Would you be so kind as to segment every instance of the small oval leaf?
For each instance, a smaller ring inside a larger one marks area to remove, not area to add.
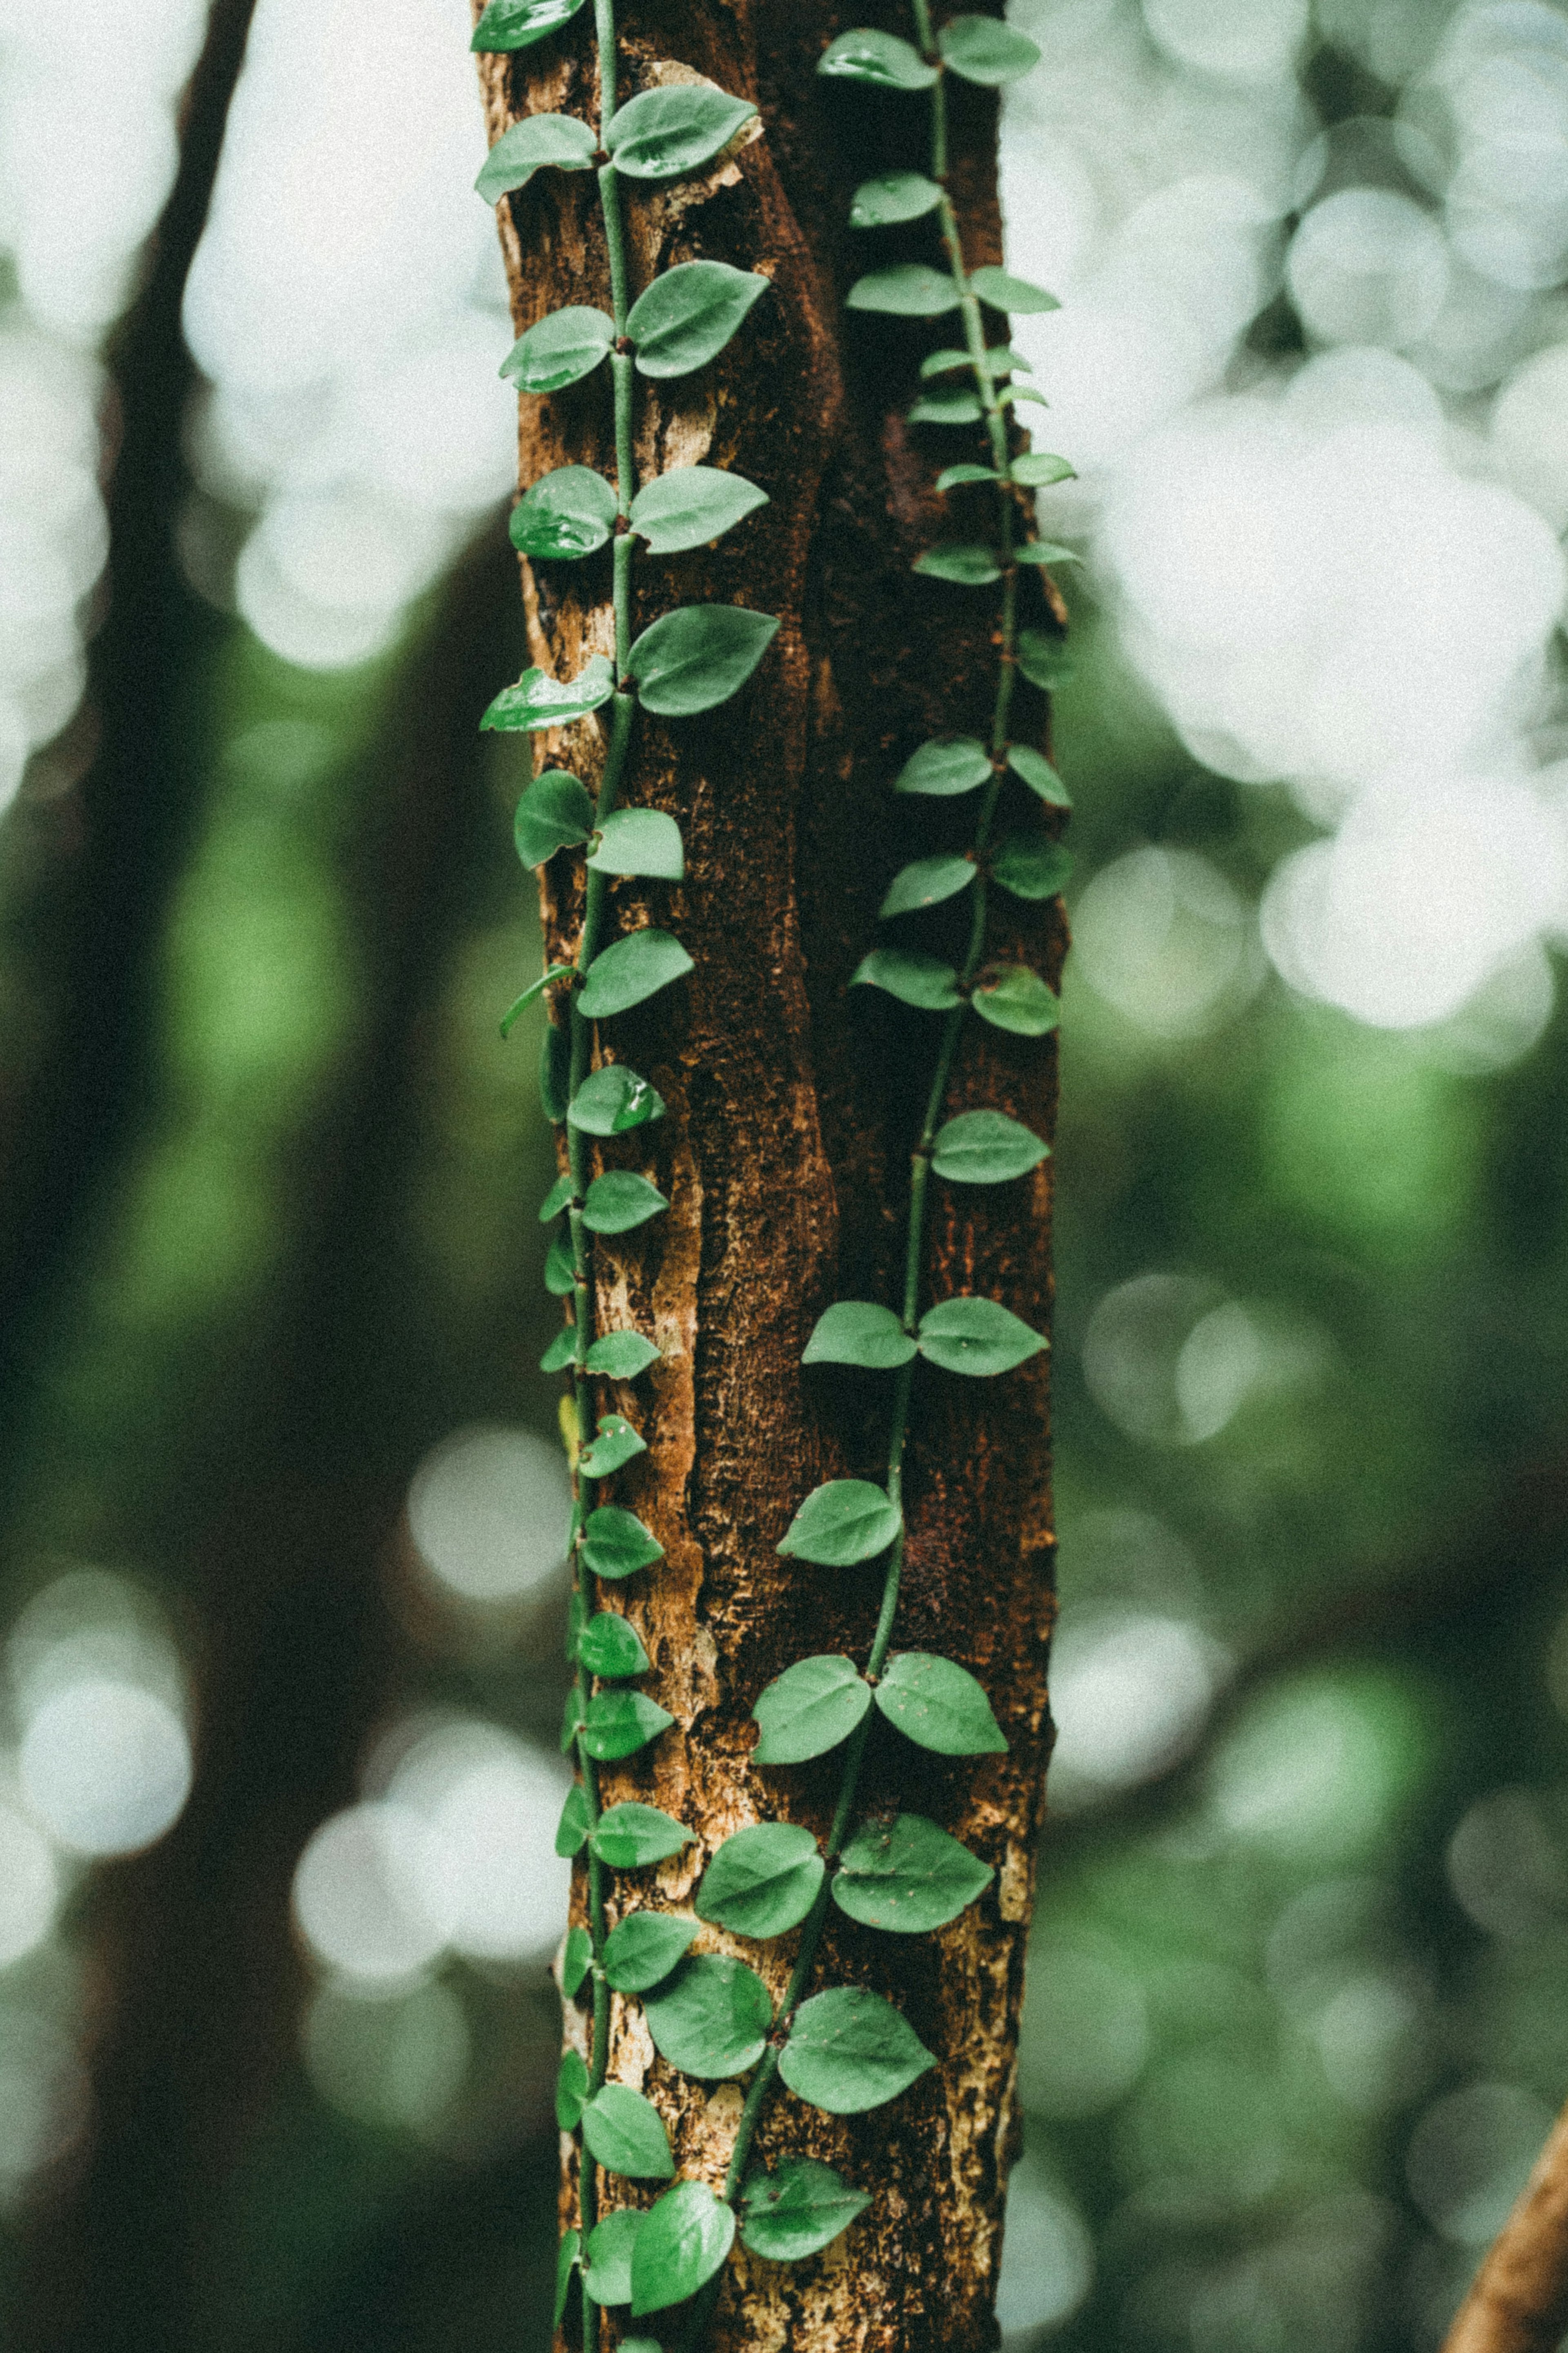
[[[1031,314],[1052,311],[1061,307],[1057,298],[1048,291],[994,265],[984,265],[970,273],[970,287],[981,300],[999,311],[1011,313]]]
[[[531,115],[510,127],[493,144],[475,183],[477,194],[492,205],[508,194],[524,186],[538,169],[550,166],[574,171],[590,167],[596,142],[590,126],[575,118],[552,113]]]
[[[880,948],[868,953],[851,977],[851,985],[875,986],[918,1010],[947,1011],[961,1004],[957,972],[950,964],[921,952]]]
[[[959,1296],[937,1303],[928,1310],[918,1326],[917,1344],[921,1355],[942,1369],[977,1377],[990,1377],[1011,1370],[1047,1346],[1047,1339],[1000,1303],[982,1297]]]
[[[938,47],[948,68],[963,79],[984,87],[998,87],[1021,78],[1039,63],[1041,54],[1036,44],[1004,22],[984,16],[963,15],[950,19],[939,31]]]
[[[629,665],[643,707],[661,716],[684,716],[703,712],[727,701],[746,684],[780,627],[777,618],[742,607],[721,605],[677,607],[656,621],[632,646]]]
[[[848,309],[887,315],[923,318],[941,316],[960,307],[963,296],[952,275],[924,263],[906,262],[867,274],[853,284],[845,299]]]
[[[595,1440],[580,1453],[578,1468],[584,1476],[595,1480],[606,1478],[647,1450],[646,1442],[623,1417],[612,1413],[600,1417]]]
[[[644,2010],[650,2034],[659,2053],[682,2072],[703,2080],[724,2079],[742,2073],[761,2058],[773,2021],[773,2003],[762,1980],[749,1966],[730,1956],[704,1956],[686,1960],[667,1982],[645,1999]]]
[[[593,1374],[622,1381],[637,1379],[660,1358],[660,1352],[655,1344],[636,1332],[626,1330],[605,1334],[587,1349],[585,1368]]]
[[[661,2197],[642,2220],[631,2266],[632,2314],[638,2318],[693,2295],[722,2266],[734,2239],[734,2211],[701,2182],[686,2179]]]
[[[578,1008],[585,1018],[601,1019],[626,1011],[693,970],[693,959],[672,934],[652,927],[626,935],[600,952],[589,971],[578,999]]]
[[[630,2269],[635,2244],[647,2216],[637,2209],[623,2208],[605,2217],[589,2235],[583,2253],[584,2292],[597,2305],[606,2306],[628,2303],[631,2295]]]
[[[1008,746],[1008,765],[1025,784],[1049,806],[1065,808],[1071,807],[1070,795],[1053,765],[1043,754],[1027,745],[1013,744]]]
[[[989,781],[993,774],[992,756],[976,738],[963,738],[925,744],[903,765],[893,787],[899,792],[937,797],[950,797],[968,792]]]
[[[633,2179],[668,2179],[674,2175],[674,2162],[665,2125],[649,2100],[628,2085],[608,2082],[584,2105],[581,2114],[584,2143],[591,2158],[615,2174]],[[590,2279],[595,2265],[595,2251],[590,2241]]]
[[[715,260],[697,260],[679,264],[656,277],[627,314],[627,333],[636,349],[636,365],[640,374],[658,379],[682,376],[707,364],[727,345],[757,300],[771,288],[769,278]]]
[[[700,1916],[737,1935],[762,1939],[782,1935],[800,1924],[811,1909],[826,1870],[815,1836],[802,1827],[782,1823],[760,1823],[735,1832],[720,1846],[699,1887],[696,1905]]]
[[[864,1717],[870,1704],[871,1689],[849,1659],[837,1654],[801,1659],[767,1685],[760,1694],[752,1713],[763,1732],[753,1755],[753,1761],[764,1765],[798,1763],[826,1753],[849,1736]]]
[[[1076,470],[1066,459],[1050,453],[1031,451],[1013,458],[1010,469],[1013,480],[1027,487],[1047,487],[1067,480],[1077,479]]]
[[[532,732],[565,725],[586,716],[602,706],[616,690],[613,667],[605,657],[594,656],[575,680],[559,682],[536,668],[526,670],[515,684],[505,688],[493,700],[480,721],[480,729],[502,732]]]
[[[894,1653],[875,1689],[876,1704],[885,1717],[919,1746],[940,1755],[961,1756],[1002,1753],[1007,1747],[984,1690],[973,1676],[952,1662],[932,1653]]]
[[[552,1240],[547,1254],[544,1271],[545,1287],[552,1295],[563,1297],[570,1295],[574,1290],[575,1279],[573,1252],[569,1242],[562,1236],[558,1235]]]
[[[643,1673],[651,1662],[637,1630],[624,1615],[611,1611],[599,1611],[588,1620],[578,1638],[577,1655],[584,1667],[595,1676],[622,1678]]]
[[[802,2098],[833,2115],[860,2114],[895,2098],[935,2063],[934,2057],[899,2012],[882,1998],[864,1987],[833,1988],[808,2000],[798,2010],[780,2057],[779,2072],[786,2085]]]
[[[973,1184],[990,1184],[1006,1182],[1028,1172],[1048,1156],[1049,1147],[1023,1124],[1004,1114],[986,1109],[957,1114],[939,1130],[933,1141],[932,1166],[935,1174],[948,1181]]]
[[[914,91],[929,88],[937,79],[937,68],[927,62],[908,40],[877,29],[858,28],[842,33],[832,42],[819,61],[816,72],[825,77],[869,83],[881,88]]]
[[[960,854],[943,853],[909,863],[894,877],[879,911],[882,919],[919,912],[950,899],[973,882],[978,870],[972,860]]]
[[[574,1362],[576,1337],[574,1325],[568,1323],[552,1342],[540,1361],[540,1371],[552,1373],[562,1370]]]
[[[565,1938],[560,1964],[560,1980],[563,1999],[569,2002],[574,1999],[587,1975],[593,1957],[593,1941],[590,1933],[584,1927],[574,1927],[569,1930]]]
[[[575,2229],[565,2233],[560,2242],[558,2250],[553,2309],[553,2326],[559,2331],[565,2314],[573,2278],[580,2264],[581,2235]]]
[[[569,2133],[575,2130],[587,2097],[590,2079],[587,2065],[582,2055],[574,2049],[568,2049],[562,2057],[558,2073],[554,2101],[554,2110],[559,2129]]]
[[[684,878],[684,852],[680,830],[675,819],[665,813],[649,809],[627,808],[610,813],[600,830],[597,846],[590,851],[585,862],[589,868],[612,873],[678,881]]]
[[[616,1870],[638,1868],[668,1859],[690,1841],[691,1833],[663,1810],[637,1801],[626,1801],[606,1809],[591,1834],[590,1843],[598,1859]]]
[[[1042,978],[1029,967],[1009,965],[988,966],[976,982],[971,998],[974,1010],[992,1025],[1017,1035],[1043,1036],[1059,1027],[1060,1004]]]
[[[610,1169],[593,1180],[584,1198],[583,1215],[584,1226],[595,1233],[616,1233],[630,1230],[668,1208],[668,1201],[647,1179],[634,1172]]]
[[[994,1877],[994,1872],[938,1825],[918,1815],[900,1815],[893,1821],[875,1820],[863,1825],[844,1849],[831,1891],[837,1908],[864,1925],[897,1934],[921,1934],[947,1925],[980,1895]]]
[[[472,36],[470,48],[480,53],[511,52],[526,48],[568,24],[584,5],[584,0],[489,0]]]
[[[699,1922],[684,1915],[638,1911],[623,1919],[605,1941],[604,1964],[607,1982],[617,1991],[643,1994],[667,1978],[682,1959],[699,1930]]]
[[[674,1722],[674,1717],[644,1693],[627,1688],[599,1692],[589,1702],[581,1736],[588,1754],[599,1761],[615,1761],[634,1754],[650,1743]]]
[[[637,1514],[617,1506],[601,1506],[587,1515],[581,1549],[583,1564],[590,1575],[615,1581],[657,1564],[664,1556],[662,1547]]]
[[[840,1479],[823,1483],[804,1500],[778,1547],[779,1554],[826,1566],[847,1566],[872,1556],[887,1548],[896,1538],[901,1526],[900,1514],[883,1488],[862,1479]]]
[[[804,1364],[837,1363],[870,1369],[893,1369],[905,1363],[916,1353],[914,1343],[890,1308],[872,1303],[839,1301],[826,1310],[815,1327],[801,1358]]]
[[[852,2189],[832,2168],[812,2158],[786,2158],[773,2174],[756,2173],[748,2180],[742,2200],[742,2242],[751,2253],[775,2262],[795,2262],[814,2254],[834,2241],[870,2202],[870,2193]]]
[[[1058,895],[1071,874],[1072,858],[1063,845],[1041,834],[1011,835],[995,853],[990,865],[994,880],[1016,896],[1028,901],[1041,901]]]
[[[613,530],[617,510],[615,491],[602,475],[587,466],[567,466],[553,470],[533,484],[511,512],[509,527],[512,546],[531,558],[576,560],[605,545]]]
[[[606,1064],[589,1073],[565,1110],[566,1122],[585,1133],[602,1136],[625,1133],[664,1115],[665,1103],[651,1084],[626,1064]]]
[[[758,112],[753,105],[716,88],[676,86],[649,89],[616,111],[606,135],[605,146],[620,174],[642,179],[668,179],[698,170],[715,157]]]
[[[590,1825],[585,1794],[581,1783],[574,1783],[566,1797],[555,1836],[554,1850],[558,1856],[568,1860],[580,1852],[589,1834]]]
[[[635,497],[630,512],[631,526],[645,540],[650,553],[661,554],[689,551],[717,539],[750,513],[769,502],[765,492],[742,476],[713,467],[691,465],[673,468],[648,482]]]
[[[978,423],[984,412],[979,397],[971,392],[953,391],[923,396],[912,404],[907,413],[910,423],[950,427],[963,427]]]
[[[973,586],[989,585],[1001,577],[1002,566],[996,552],[985,545],[947,543],[931,548],[916,560],[913,568],[918,574],[958,585]]]
[[[851,227],[870,228],[899,224],[923,216],[940,204],[942,193],[939,185],[921,173],[905,171],[893,173],[865,182],[857,189],[851,202],[849,219]]]
[[[524,332],[500,367],[500,375],[515,383],[521,394],[548,395],[578,381],[603,362],[616,338],[614,320],[594,306],[570,306],[552,313]]]

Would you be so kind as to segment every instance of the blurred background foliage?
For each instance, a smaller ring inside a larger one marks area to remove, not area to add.
[[[537,916],[509,846],[519,755],[472,723],[520,649],[515,575],[500,523],[514,459],[505,304],[490,219],[469,192],[483,145],[461,0],[388,0],[370,44],[348,0],[140,1],[92,33],[107,108],[83,144],[73,51],[26,0],[0,0],[0,2327],[16,2345],[109,2353],[444,2353],[542,2346],[553,2229],[559,1666],[565,1473],[539,1356],[555,1324],[533,1209],[552,1162],[526,1035],[501,1046],[496,1017],[539,959]],[[1020,0],[1045,60],[1008,107],[1003,162],[1014,258],[1066,298],[1028,342],[1079,481],[1045,496],[1047,527],[1083,551],[1057,752],[1077,798],[1059,1169],[1056,1456],[1064,1602],[1053,1682],[1059,1726],[1020,2073],[1026,2149],[1011,2188],[1000,2322],[1016,2353],[1428,2353],[1568,2087],[1568,1039],[1552,961],[1568,923],[1559,534],[1568,509],[1568,13],[1516,0]]]

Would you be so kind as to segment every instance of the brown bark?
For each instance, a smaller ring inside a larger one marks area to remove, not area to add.
[[[683,1819],[701,1842],[667,1866],[621,1878],[616,1898],[688,1906],[704,1862],[725,1836],[758,1818],[827,1824],[839,1767],[753,1768],[752,1708],[761,1686],[805,1653],[868,1651],[881,1568],[830,1571],[781,1560],[774,1548],[804,1495],[830,1475],[884,1475],[888,1385],[878,1377],[802,1372],[801,1346],[834,1297],[897,1298],[910,1149],[934,1060],[936,1023],[847,985],[891,872],[910,856],[968,838],[963,803],[893,801],[888,786],[905,756],[931,733],[986,730],[995,677],[992,600],[912,578],[910,563],[942,524],[931,479],[960,449],[911,434],[902,417],[929,332],[887,320],[844,322],[843,291],[874,257],[845,225],[850,191],[871,170],[918,162],[924,109],[832,90],[814,71],[841,17],[817,0],[671,0],[622,9],[621,92],[699,75],[761,103],[762,122],[737,155],[698,181],[629,198],[632,286],[699,254],[766,272],[774,288],[712,368],[667,387],[639,384],[638,473],[700,460],[739,469],[773,501],[713,551],[637,567],[637,627],[677,602],[737,601],[782,617],[780,637],[745,694],[703,721],[640,720],[626,799],[670,810],[687,838],[686,884],[617,886],[617,920],[668,923],[697,960],[690,981],[605,1028],[601,1043],[653,1079],[668,1116],[606,1148],[605,1160],[647,1172],[672,1201],[670,1214],[599,1250],[599,1316],[652,1332],[665,1356],[650,1380],[606,1396],[650,1441],[616,1492],[659,1535],[666,1562],[618,1590],[655,1662],[647,1685],[679,1721],[649,1751],[603,1774],[605,1800],[643,1797]],[[1042,1361],[997,1383],[921,1377],[906,1482],[910,1536],[896,1646],[942,1650],[980,1676],[1009,1739],[1006,1757],[944,1763],[888,1736],[869,1751],[864,1804],[927,1813],[996,1867],[983,1901],[939,1935],[897,1939],[831,1916],[816,1983],[864,1981],[893,1996],[941,2063],[903,2098],[862,2118],[835,2122],[780,2091],[761,2129],[759,2154],[816,2153],[877,2194],[865,2217],[822,2258],[787,2268],[734,2257],[714,2335],[720,2348],[976,2348],[992,2345],[1002,2203],[1016,2138],[1015,2049],[1048,1730],[1045,1672],[1052,1603],[1046,1375]],[[1044,1325],[1049,1313],[1049,1167],[1005,1188],[934,1187],[926,1296],[973,1290]],[[607,271],[590,176],[543,173],[501,209],[518,329],[564,302],[606,301]],[[655,2055],[637,2003],[616,2001],[610,2073],[649,2092],[669,2122],[679,2171],[721,2184],[742,2094],[684,2079]],[[538,565],[524,575],[530,659],[568,676],[586,652],[611,650],[608,569]],[[583,16],[571,34],[520,58],[480,61],[492,136],[529,111],[594,114],[592,40]],[[1055,1050],[970,1022],[948,1106],[1004,1108],[1049,1134]],[[597,379],[521,408],[522,480],[569,461],[611,467],[608,390]],[[954,186],[973,263],[999,258],[993,100],[955,91]],[[1056,976],[1061,922],[1008,905],[991,934]],[[551,955],[570,955],[580,907],[570,854],[545,873]],[[781,1992],[795,1939],[757,1947],[704,1929],[695,1949],[741,1952]],[[590,727],[552,741],[547,765],[596,765]],[[1014,734],[1042,740],[1044,702],[1020,689]],[[647,2194],[605,2179],[608,2205]],[[871,19],[907,31],[901,13],[878,5]]]
[[[1568,2110],[1557,2119],[1525,2188],[1472,2283],[1445,2341],[1443,2353],[1555,2353],[1568,2327]]]

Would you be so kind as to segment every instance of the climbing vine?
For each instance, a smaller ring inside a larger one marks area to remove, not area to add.
[[[1034,45],[990,16],[960,16],[933,29],[928,0],[913,0],[913,42],[874,29],[842,34],[819,61],[826,78],[927,97],[930,170],[891,172],[857,190],[850,219],[860,229],[932,220],[942,259],[872,269],[849,290],[851,311],[961,322],[963,345],[930,353],[910,422],[983,434],[985,459],[948,464],[935,484],[982,535],[942,540],[915,562],[924,576],[997,595],[997,670],[990,735],[930,741],[900,771],[899,793],[978,797],[971,849],[914,860],[895,875],[880,913],[890,924],[968,892],[969,939],[960,965],[896,943],[873,948],[853,977],[941,1019],[923,1120],[912,1152],[900,1306],[841,1300],[819,1318],[803,1357],[890,1376],[886,1480],[832,1479],[800,1504],[778,1551],[814,1566],[885,1561],[880,1609],[863,1669],[843,1655],[801,1659],[759,1694],[755,1762],[783,1767],[842,1750],[840,1788],[826,1842],[789,1822],[757,1822],[721,1843],[699,1883],[694,1917],[633,1909],[608,1929],[607,1877],[668,1860],[691,1834],[663,1810],[637,1801],[601,1807],[596,1769],[655,1741],[674,1719],[636,1685],[650,1661],[626,1615],[591,1607],[595,1588],[654,1568],[664,1555],[656,1533],[603,1493],[646,1443],[622,1414],[593,1415],[593,1382],[637,1380],[659,1352],[635,1330],[595,1331],[593,1248],[668,1208],[649,1179],[621,1168],[591,1175],[593,1139],[632,1133],[665,1109],[651,1084],[624,1062],[594,1058],[596,1024],[645,1000],[693,968],[678,939],[653,926],[606,938],[610,877],[679,881],[685,855],[674,818],[620,802],[638,711],[674,720],[721,705],[751,678],[779,626],[773,617],[728,605],[677,607],[633,636],[633,555],[694,549],[742,523],[765,495],[733,471],[690,465],[637,482],[633,430],[637,382],[689,375],[724,350],[769,280],[703,259],[675,265],[631,299],[622,203],[638,188],[710,168],[757,111],[710,84],[650,89],[617,106],[615,0],[593,0],[598,61],[598,127],[563,114],[529,115],[497,140],[477,185],[494,202],[545,167],[595,173],[608,265],[610,309],[573,304],[524,332],[503,368],[525,395],[550,395],[608,364],[614,401],[615,468],[561,467],[532,486],[513,511],[511,538],[531,559],[590,561],[609,547],[615,647],[563,682],[532,668],[491,703],[484,726],[534,733],[598,718],[603,751],[596,798],[576,775],[547,768],[521,797],[515,839],[525,865],[584,851],[583,915],[575,959],[549,968],[510,1008],[503,1030],[543,991],[565,1010],[546,1030],[541,1092],[565,1140],[565,1167],[539,1214],[566,1223],[550,1248],[545,1279],[570,1312],[542,1366],[573,1376],[563,1420],[575,1465],[568,1653],[574,1671],[562,1740],[578,1767],[557,1837],[558,1852],[586,1857],[588,1927],[570,1931],[561,1962],[565,2000],[591,1999],[589,2056],[569,2048],[557,2082],[558,2121],[578,2142],[578,2222],[559,2249],[556,2325],[580,2294],[585,2353],[597,2353],[603,2308],[629,2306],[634,2321],[693,2299],[685,2342],[704,2335],[732,2242],[779,2262],[814,2255],[845,2230],[871,2197],[816,2159],[786,2157],[771,2174],[751,2165],[757,2127],[776,2083],[831,2115],[856,2115],[897,2097],[936,2063],[896,2006],[862,1986],[812,1988],[828,1907],[895,1935],[942,1928],[984,1892],[993,1872],[940,1826],[918,1815],[858,1819],[859,1771],[875,1717],[944,1757],[994,1754],[1006,1746],[984,1690],[952,1660],[892,1648],[904,1555],[902,1476],[916,1362],[970,1377],[1006,1374],[1047,1346],[1046,1339],[994,1299],[960,1295],[921,1306],[929,1182],[1004,1184],[1039,1165],[1046,1143],[997,1111],[942,1114],[966,1016],[1029,1038],[1056,1028],[1056,995],[1027,964],[986,956],[991,887],[1039,902],[1060,890],[1068,862],[1047,821],[994,838],[1008,775],[1056,811],[1068,799],[1047,755],[1009,735],[1016,677],[1048,690],[1063,673],[1056,637],[1019,624],[1022,570],[1068,555],[1033,534],[1032,491],[1071,473],[1062,459],[1015,450],[1011,418],[1028,365],[1007,343],[986,343],[986,315],[1054,308],[1053,297],[996,267],[966,268],[961,226],[948,193],[947,76],[994,90],[1036,63]],[[641,1999],[652,2043],[670,2065],[703,2079],[751,2076],[721,2192],[676,2171],[664,2121],[640,2091],[607,2079],[611,1992]],[[569,25],[588,0],[489,0],[473,37],[476,50],[521,51]],[[795,1964],[777,2011],[761,1977],[742,1959],[688,1951],[704,1921],[749,1940],[799,1933]],[[597,2168],[632,2181],[672,2183],[648,2206],[598,2207]],[[648,2338],[625,2337],[623,2353],[658,2353]]]

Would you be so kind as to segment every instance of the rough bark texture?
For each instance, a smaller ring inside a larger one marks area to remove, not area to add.
[[[845,223],[851,189],[872,170],[919,162],[924,106],[822,84],[816,60],[837,30],[867,19],[908,31],[896,8],[836,13],[817,0],[635,0],[621,11],[622,100],[658,81],[707,78],[761,104],[755,136],[705,179],[629,197],[632,286],[699,254],[766,272],[774,287],[713,367],[672,386],[639,385],[638,472],[701,460],[743,470],[773,502],[712,552],[637,565],[638,627],[675,602],[738,601],[782,617],[781,635],[747,692],[704,721],[640,721],[626,799],[672,811],[687,837],[685,886],[618,885],[618,918],[668,923],[697,959],[691,981],[604,1029],[601,1041],[654,1080],[669,1115],[606,1148],[605,1160],[646,1170],[672,1200],[668,1216],[600,1250],[600,1317],[652,1332],[665,1356],[650,1380],[605,1398],[641,1426],[651,1448],[616,1489],[660,1536],[666,1563],[618,1590],[656,1664],[647,1685],[679,1721],[648,1752],[603,1773],[605,1799],[642,1797],[682,1818],[701,1841],[671,1863],[618,1883],[631,1901],[688,1905],[706,1860],[727,1834],[759,1818],[827,1825],[838,1763],[757,1770],[751,1710],[761,1686],[807,1651],[867,1653],[882,1573],[785,1563],[774,1549],[800,1500],[825,1477],[884,1475],[888,1385],[881,1377],[800,1368],[813,1321],[836,1296],[898,1298],[910,1149],[929,1082],[938,1026],[847,981],[870,944],[888,877],[910,856],[968,839],[965,804],[890,798],[897,766],[930,733],[986,730],[995,680],[992,598],[913,579],[910,560],[943,529],[930,483],[955,438],[913,436],[900,416],[931,331],[843,315],[843,291],[871,259]],[[760,2133],[760,2154],[816,2153],[877,2193],[868,2214],[822,2258],[787,2269],[738,2255],[721,2305],[715,2343],[728,2349],[991,2347],[1003,2198],[1016,2138],[1016,2040],[1048,1729],[1045,1668],[1053,1603],[1045,1360],[1000,1382],[921,1378],[906,1480],[910,1536],[896,1643],[955,1656],[984,1683],[1010,1743],[1006,1757],[942,1763],[889,1736],[868,1753],[865,1810],[895,1803],[936,1818],[996,1867],[992,1890],[944,1932],[913,1939],[874,1934],[832,1913],[816,1982],[864,1981],[893,1995],[942,2063],[901,2099],[864,2117],[835,2122],[781,2091]],[[1050,1303],[1048,1167],[1004,1188],[934,1187],[927,1293],[988,1293],[1043,1326]],[[608,277],[590,174],[541,174],[500,210],[519,331],[566,301],[605,301]],[[610,2073],[648,2091],[669,2122],[679,2170],[721,2184],[742,2094],[685,2080],[655,2055],[637,2004],[616,2001]],[[607,561],[525,572],[529,659],[565,675],[612,644]],[[1012,1039],[969,1022],[948,1107],[1003,1107],[1048,1134],[1055,1097],[1054,1043]],[[587,15],[542,52],[480,61],[492,138],[525,111],[595,113]],[[521,479],[567,462],[611,465],[608,389],[597,379],[521,408]],[[954,190],[973,264],[999,258],[993,100],[954,90]],[[1006,905],[992,926],[1055,978],[1063,943],[1059,916]],[[545,872],[551,955],[570,955],[580,907],[570,853]],[[695,1949],[740,1951],[782,1991],[795,1937],[757,1947],[705,1929]],[[595,765],[592,728],[553,741],[548,764]],[[1014,735],[1044,741],[1044,700],[1020,687]],[[609,2204],[650,2194],[606,2180]]]
[[[1523,2191],[1477,2274],[1445,2341],[1443,2353],[1555,2353],[1568,2327],[1568,2115],[1566,2111],[1556,2122]]]

